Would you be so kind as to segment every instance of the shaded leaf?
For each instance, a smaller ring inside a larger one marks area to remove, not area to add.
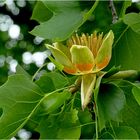
[[[121,126],[117,128],[114,128],[115,134],[116,135],[115,138],[118,139],[139,139],[139,137],[137,133],[133,128],[125,126]]]
[[[46,73],[41,76],[40,79],[35,82],[44,92],[45,93],[51,92],[57,89],[63,88],[64,86],[68,85],[68,81],[66,77],[65,77],[61,74],[57,72],[48,72],[50,73]]]
[[[120,115],[121,112],[124,107],[125,103],[125,97],[123,92],[120,88],[113,84],[103,84],[100,88],[99,92],[98,97],[97,103],[98,109],[99,128],[100,130],[105,127],[105,123],[108,121],[112,120],[116,121],[120,121],[121,120]]]
[[[90,112],[86,109],[83,111],[79,110],[78,115],[81,126],[81,135],[80,139],[92,139],[95,133],[95,122],[93,121],[91,112]]]
[[[140,57],[139,53],[140,45],[139,41],[140,39],[140,35],[136,33],[131,29],[127,26],[121,22],[116,24],[114,29],[113,30],[115,34],[116,32],[116,37],[113,49],[113,52],[110,65],[111,67],[115,65],[116,66],[121,66],[121,69],[124,70],[132,69],[135,70],[140,70],[140,66],[139,63]]]
[[[139,139],[139,137],[136,131],[134,131],[136,130],[132,128],[127,126],[121,126],[117,127],[114,127],[113,130],[111,128],[107,128],[107,131],[103,134],[101,138],[104,139]]]
[[[140,122],[140,107],[134,97],[132,93],[133,84],[129,83],[131,82],[123,81],[121,80],[119,84],[119,85],[123,90],[125,94],[126,100],[126,104],[122,112],[122,121],[123,119],[122,125],[126,125],[131,127],[135,129],[139,135],[140,138],[140,126],[138,122]]]
[[[42,120],[38,128],[37,129],[38,132],[40,132],[40,139],[54,139],[58,138],[63,139],[78,139],[80,137],[81,129],[78,118],[78,112],[75,108],[74,110],[72,110],[68,112],[62,112],[61,114],[57,115],[50,115],[48,118],[46,117]]]

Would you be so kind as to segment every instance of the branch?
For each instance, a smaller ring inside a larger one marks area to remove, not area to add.
[[[116,23],[118,19],[117,13],[114,5],[113,0],[109,0],[109,7],[111,8],[112,16],[112,23]]]

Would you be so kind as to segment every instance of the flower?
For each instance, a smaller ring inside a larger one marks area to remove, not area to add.
[[[103,38],[103,33],[97,35],[97,32],[92,33],[94,34],[88,35],[82,34],[82,36],[78,36],[77,34],[71,37],[67,42],[67,46],[64,45],[58,42],[54,43],[53,42],[53,46],[47,44],[46,47],[51,50],[51,51],[57,62],[58,62],[63,65],[63,69],[66,73],[76,75],[82,75],[81,90],[81,94],[82,106],[84,109],[89,102],[91,97],[91,94],[94,87],[96,80],[96,73],[100,71],[107,66],[111,58],[112,52],[112,47],[114,36],[113,32],[110,30]]]
[[[52,46],[47,44],[47,49],[48,47],[51,51],[56,60],[57,61],[64,66],[64,69],[63,69],[66,73],[75,75],[79,75],[91,73],[95,73],[101,70],[107,66],[111,58],[112,50],[112,45],[114,37],[113,32],[111,31],[103,37],[103,33],[102,33],[97,36],[97,33],[96,33],[89,35],[91,36],[83,34],[80,38],[76,33],[76,35],[71,37],[72,38],[67,41],[67,47],[62,44],[57,42],[52,44],[54,45]]]

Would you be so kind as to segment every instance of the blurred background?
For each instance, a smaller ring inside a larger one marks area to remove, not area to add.
[[[34,6],[36,2],[37,1],[31,0],[0,0],[0,85],[2,85],[7,79],[8,75],[9,75],[15,72],[15,67],[16,69],[17,64],[19,64],[28,72],[32,75],[35,73],[38,68],[42,66],[45,60],[50,53],[49,51],[46,51],[46,49],[43,44],[44,44],[44,42],[43,38],[33,36],[28,32],[31,31],[37,24],[37,22],[30,20]],[[54,67],[52,63],[48,63],[48,67],[52,69]]]
[[[6,81],[8,76],[16,71],[15,67],[16,69],[17,64],[20,64],[28,73],[32,75],[36,72],[39,67],[43,66],[44,62],[48,61],[48,65],[44,68],[49,71],[50,70],[54,69],[55,66],[46,58],[50,55],[50,52],[45,48],[44,43],[48,41],[42,38],[33,36],[29,33],[38,23],[30,19],[32,14],[33,9],[37,1],[33,0],[0,0],[0,85],[1,85]],[[32,133],[24,129],[21,129],[17,135],[17,138],[24,139],[30,139],[37,138],[40,136],[36,133],[32,132]],[[109,18],[112,16],[107,16],[103,19],[104,13],[105,12],[101,12],[101,10],[105,10],[105,8],[99,9],[98,7],[97,11],[99,10],[97,17],[105,20],[103,20],[96,24],[96,26],[105,27],[107,23],[111,23],[111,19]],[[88,32],[88,30],[90,30],[95,27],[95,24],[93,24],[93,20],[89,19],[81,28],[80,30],[83,32]],[[129,8],[128,9],[129,12],[139,12],[140,8],[140,3],[138,3],[138,0],[133,0],[133,5]],[[15,136],[12,140],[16,140]],[[104,3],[102,5],[104,8]],[[119,7],[119,2],[117,6]]]

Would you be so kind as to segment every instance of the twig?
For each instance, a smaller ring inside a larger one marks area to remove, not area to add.
[[[109,0],[109,7],[111,8],[112,16],[112,23],[116,23],[118,19],[117,13],[114,5],[113,0]]]

